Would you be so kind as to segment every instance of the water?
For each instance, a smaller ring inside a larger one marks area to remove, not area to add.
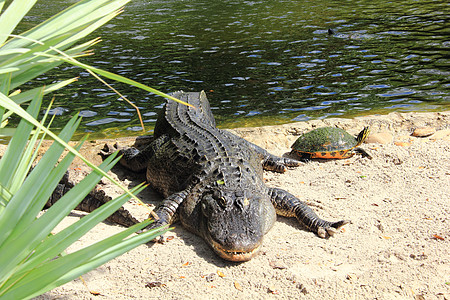
[[[219,126],[226,127],[266,125],[337,116],[347,117],[381,112],[442,110],[450,107],[449,89],[450,85],[449,50],[450,46],[449,6],[446,1],[325,1],[210,1],[202,0],[180,1],[139,1],[130,2],[124,13],[98,31],[95,36],[102,36],[103,42],[95,46],[95,55],[82,61],[133,79],[165,92],[180,90],[191,91],[206,91]],[[141,133],[136,111],[129,105],[118,100],[116,95],[80,69],[65,65],[40,80],[50,81],[57,77],[81,76],[79,82],[57,94],[53,113],[58,114],[56,126],[62,126],[74,112],[80,112],[84,119],[79,132],[92,132],[99,136],[123,136]],[[151,129],[164,99],[122,84],[114,84],[117,88],[134,102],[141,110],[147,130]],[[27,21],[37,22],[61,9],[69,1],[41,0]],[[327,29],[332,29],[335,33],[330,35]]]

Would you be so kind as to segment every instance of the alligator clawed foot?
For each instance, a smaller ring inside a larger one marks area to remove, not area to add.
[[[138,234],[144,233],[144,232],[162,227],[165,225],[157,221],[150,224],[150,225],[136,232]],[[158,243],[163,244],[170,240],[169,239],[169,238],[164,235],[166,234],[162,234],[147,242],[150,243]]]
[[[163,235],[159,235],[161,236],[156,237],[148,242],[146,243],[156,243],[163,244],[169,240]],[[138,234],[144,232],[142,229],[141,231],[137,232]]]
[[[287,167],[297,167],[301,165],[302,163],[302,162],[296,159],[288,158],[283,158],[284,160],[284,165]]]
[[[103,148],[103,149],[100,150],[99,155],[100,155],[104,158],[105,158],[111,155],[122,148],[116,143],[113,145],[106,143]]]
[[[264,160],[263,165],[264,169],[270,171],[281,173],[283,173],[287,171],[289,166],[290,167],[297,167],[299,166],[303,163],[299,161],[294,159],[283,157],[269,156]]]
[[[156,237],[153,239],[147,242],[148,243],[158,243],[163,244],[169,240],[163,235],[159,235],[161,236]],[[144,233],[147,230],[143,229],[136,232],[138,234]]]
[[[341,221],[335,222],[330,225],[332,226],[324,227],[318,227],[317,231],[317,235],[322,238],[326,238],[334,236],[338,231],[341,227],[351,222],[347,220],[343,220]]]

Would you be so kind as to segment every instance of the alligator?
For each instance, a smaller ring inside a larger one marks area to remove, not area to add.
[[[276,214],[287,217],[294,217],[309,230],[324,238],[334,235],[340,227],[349,222],[344,220],[331,222],[319,218],[315,212],[299,199],[285,190],[266,186],[263,179],[263,169],[283,173],[290,167],[296,167],[300,165],[299,161],[289,158],[275,156],[258,146],[225,130],[218,129],[208,101],[204,92],[176,92],[173,96],[193,106],[187,106],[171,100],[167,102],[161,111],[156,122],[153,141],[141,150],[133,147],[121,149],[117,146],[108,146],[106,155],[119,148],[123,156],[119,163],[135,172],[146,172],[146,178],[151,187],[163,195],[164,199],[155,212],[158,217],[151,226],[156,227],[168,225],[180,220],[185,228],[203,238],[216,253],[225,260],[234,261],[247,261],[254,257],[261,247],[264,235],[270,230],[276,219]]]

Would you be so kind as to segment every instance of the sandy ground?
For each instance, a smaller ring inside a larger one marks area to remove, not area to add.
[[[243,263],[230,263],[216,256],[202,240],[178,225],[167,235],[172,239],[164,244],[143,245],[83,276],[87,286],[77,279],[36,299],[450,299],[450,112],[434,113],[392,113],[388,115],[359,117],[354,119],[326,119],[269,127],[236,129],[232,131],[278,155],[283,155],[290,151],[290,146],[301,133],[320,126],[338,126],[355,135],[366,125],[371,126],[372,137],[362,147],[373,156],[372,160],[358,156],[343,160],[314,160],[283,174],[265,173],[267,185],[284,188],[309,204],[322,217],[329,220],[349,219],[352,223],[345,226],[340,233],[330,239],[322,239],[298,225],[296,220],[279,217],[274,227],[266,236],[261,253],[250,261]],[[72,251],[124,229],[111,223],[101,223],[69,250]],[[142,182],[142,177],[130,174],[117,166],[113,171],[127,186]],[[438,131],[429,137],[415,137],[411,135],[414,129],[425,125]],[[84,152],[94,160],[100,160],[95,154],[104,141],[92,141]],[[148,202],[157,203],[159,197],[148,190],[140,196]],[[130,202],[126,207],[135,215],[143,214],[143,207]],[[83,213],[76,212],[67,218],[61,228],[77,220]],[[124,145],[133,143],[130,139],[118,141]]]

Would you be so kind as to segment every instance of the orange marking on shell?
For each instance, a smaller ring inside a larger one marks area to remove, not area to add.
[[[335,159],[339,159],[348,158],[352,156],[354,154],[346,150],[341,150],[343,151],[323,152],[316,152],[312,154],[312,158]]]

